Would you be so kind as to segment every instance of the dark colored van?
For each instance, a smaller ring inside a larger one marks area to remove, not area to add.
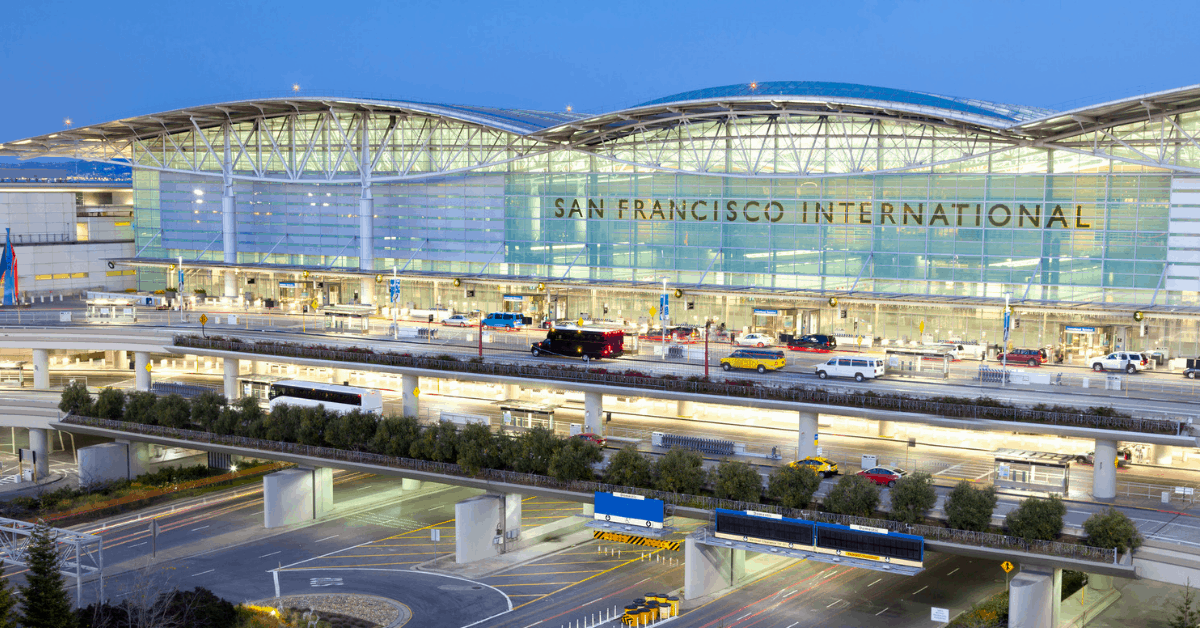
[[[550,329],[545,340],[532,344],[530,353],[534,356],[547,355],[569,357],[580,357],[586,362],[593,359],[616,358],[623,355],[624,332],[620,330],[611,329],[568,327]]]
[[[836,339],[832,335],[817,334],[813,334],[791,339],[787,344],[788,349],[793,351],[828,352],[836,349],[837,345]]]

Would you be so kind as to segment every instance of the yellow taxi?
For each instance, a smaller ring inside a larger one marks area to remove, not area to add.
[[[789,466],[797,468],[801,467],[805,467],[810,469],[823,477],[827,478],[838,474],[838,467],[837,463],[827,458],[816,456],[811,456],[804,459],[789,463]]]
[[[728,371],[735,368],[757,370],[760,374],[770,370],[777,370],[785,367],[786,361],[783,350],[755,348],[746,348],[737,350],[721,360],[721,365],[724,370]]]

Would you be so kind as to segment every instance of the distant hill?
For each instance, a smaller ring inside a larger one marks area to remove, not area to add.
[[[91,182],[112,184],[117,183],[131,184],[131,166],[77,160],[56,161],[32,160],[23,162],[9,161],[0,161],[0,183],[80,183]]]

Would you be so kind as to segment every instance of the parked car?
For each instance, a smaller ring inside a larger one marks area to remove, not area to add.
[[[835,350],[838,345],[836,338],[830,335],[818,334],[813,334],[791,339],[787,344],[788,349],[796,351],[827,352]]]
[[[535,358],[543,354],[567,357],[578,357],[587,362],[593,359],[617,358],[624,354],[624,333],[620,330],[612,329],[582,328],[571,326],[555,327],[548,331],[546,339],[531,345],[531,353]]]
[[[441,320],[441,324],[448,326],[469,327],[475,326],[478,324],[477,319],[473,319],[467,315],[457,314]]]
[[[852,377],[858,382],[879,377],[885,374],[885,360],[881,358],[865,357],[842,357],[829,359],[826,363],[818,364],[813,369],[819,378],[824,379],[831,377]]]
[[[838,467],[837,463],[827,458],[816,456],[811,456],[804,459],[788,463],[792,467],[805,467],[826,478],[834,476],[838,474]]]
[[[1194,368],[1184,369],[1183,373],[1184,377],[1191,379],[1197,379],[1197,377],[1200,377],[1200,369]]]
[[[1093,371],[1099,372],[1111,370],[1122,371],[1131,374],[1137,373],[1148,365],[1148,361],[1141,353],[1117,352],[1113,352],[1106,356],[1095,358],[1092,359],[1091,367]]]
[[[500,312],[495,312],[487,315],[483,322],[483,326],[495,328],[521,329],[525,324],[524,318],[520,313]]]
[[[1130,461],[1132,458],[1132,450],[1127,447],[1120,447],[1117,451],[1115,465],[1119,466],[1122,461]],[[1083,464],[1094,465],[1095,461],[1095,451],[1090,451],[1085,454],[1076,456],[1075,461]]]
[[[775,349],[738,349],[726,357],[721,359],[722,368],[726,371],[736,368],[743,369],[753,369],[761,373],[771,370],[777,370],[783,368],[786,364],[783,351]]]
[[[583,433],[573,436],[575,438],[592,443],[602,448],[606,446],[607,439],[603,436],[592,433]]]
[[[773,345],[774,341],[772,337],[765,334],[757,333],[751,333],[735,338],[734,344],[738,346],[744,346],[765,347]]]
[[[908,472],[893,466],[879,466],[860,471],[858,475],[862,476],[883,486],[891,487],[895,486],[897,480],[902,477],[906,476]]]
[[[959,360],[969,359],[982,361],[985,359],[986,351],[982,345],[967,343],[946,342],[935,346],[949,353],[950,353],[954,359]]]
[[[1005,361],[1009,364],[1024,364],[1031,367],[1041,366],[1046,359],[1040,349],[1014,349],[1006,354],[999,354],[996,359],[999,361]]]

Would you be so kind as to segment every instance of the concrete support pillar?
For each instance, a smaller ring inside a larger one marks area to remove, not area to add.
[[[223,392],[228,402],[232,403],[240,398],[238,380],[240,369],[240,360],[231,358],[223,358]]]
[[[261,375],[267,373],[267,363],[263,361],[259,360],[254,360],[251,364],[251,373],[255,375]]]
[[[691,535],[685,540],[684,551],[684,599],[691,600],[706,596],[733,585],[745,575],[745,551],[699,544]]]
[[[419,413],[418,396],[416,390],[418,389],[419,377],[415,375],[402,374],[401,379],[403,416],[417,417]]]
[[[581,514],[585,516],[590,518],[594,515],[595,509],[594,504],[588,503],[582,505]]]
[[[150,362],[148,352],[135,352],[135,386],[137,391],[149,391],[151,388],[151,373],[148,369]]]
[[[112,442],[79,448],[77,452],[78,460],[78,471],[80,485],[84,487],[103,484],[119,480],[129,479],[128,444]]]
[[[115,442],[125,448],[125,457],[126,467],[124,470],[124,477],[127,479],[133,479],[148,472],[149,470],[149,457],[150,453],[149,444],[143,442],[139,442],[126,440],[116,440]]]
[[[818,416],[817,412],[801,411],[798,414],[798,444],[797,459],[803,459],[807,457],[817,455],[817,450],[819,437],[818,426]]]
[[[281,471],[264,476],[263,481],[264,511],[264,527],[269,529],[304,522],[314,518],[313,507],[312,472],[296,468]]]
[[[359,298],[359,304],[374,304],[375,300],[375,291],[376,285],[373,277],[360,277]]]
[[[1173,459],[1173,454],[1172,447],[1167,445],[1152,445],[1150,450],[1151,460],[1154,464],[1164,466],[1171,466]]]
[[[503,385],[503,399],[515,400],[520,398],[520,385],[513,383],[507,383]]]
[[[690,418],[694,416],[694,402],[689,400],[677,400],[677,416],[684,418]]]
[[[894,438],[895,434],[894,421],[879,420],[878,423],[878,436],[882,438]]]
[[[1092,574],[1088,574],[1088,588],[1093,591],[1100,592],[1107,592],[1113,588],[1113,576]]]
[[[1061,595],[1061,569],[1027,570],[1023,568],[1011,581],[1009,587],[1009,628],[1051,628],[1058,625]]]
[[[117,368],[124,370],[129,369],[128,351],[124,350],[120,350],[116,352],[116,356]]]
[[[296,467],[301,470],[311,474],[313,514],[314,519],[320,518],[331,511],[333,507],[333,487],[332,468],[320,467]]]
[[[48,350],[44,349],[33,349],[33,366],[34,370],[33,379],[33,385],[35,390],[48,390],[50,387]]]
[[[602,393],[594,392],[584,392],[584,432],[604,435],[603,401],[603,397]]]
[[[501,520],[501,500],[494,495],[481,495],[455,503],[455,563],[467,563],[496,556],[500,553],[503,531]]]
[[[1096,439],[1095,443],[1093,473],[1093,497],[1097,499],[1114,499],[1116,495],[1116,466],[1117,444],[1116,440]]]
[[[224,287],[223,296],[227,298],[236,298],[238,295],[238,288],[237,284],[236,271],[230,270],[226,270],[224,273]]]
[[[420,489],[422,486],[422,481],[414,479],[406,478],[402,478],[402,482],[401,487],[403,491],[412,491]]]
[[[49,449],[48,434],[48,430],[41,428],[29,428],[29,449],[34,455],[36,463],[36,475],[38,479],[45,478],[48,474],[49,467],[48,462]]]
[[[341,385],[348,383],[350,379],[350,369],[332,368],[331,383]]]

